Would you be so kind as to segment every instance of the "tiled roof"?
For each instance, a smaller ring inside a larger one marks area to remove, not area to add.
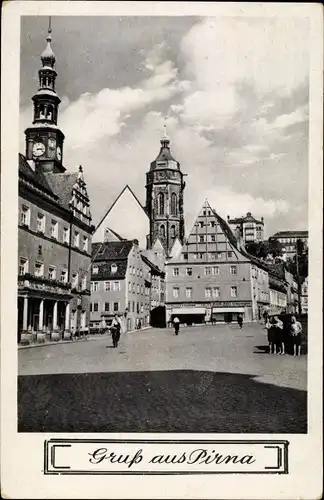
[[[114,261],[110,262],[104,261],[96,262],[96,265],[98,265],[98,273],[92,273],[91,278],[93,281],[105,279],[124,279],[126,274],[127,268],[127,259],[120,261]],[[114,268],[112,272],[112,266],[113,262],[116,265],[117,269]]]
[[[98,243],[92,243],[92,257],[94,262],[103,261],[107,261],[111,262],[116,261],[127,260],[129,253],[131,250],[133,245],[133,241],[128,241],[123,241]]]
[[[255,265],[266,271],[271,275],[281,279],[285,278],[281,267],[277,265],[270,265],[261,260],[256,257],[249,254],[245,249],[241,247],[239,249],[237,239],[234,235],[229,226],[216,212],[217,211],[213,210],[214,214],[216,217],[224,233],[229,240],[232,245],[236,248],[247,258]]]
[[[221,228],[225,235],[233,246],[236,248],[238,248],[238,243],[236,238],[228,224],[226,223],[224,219],[222,219],[214,209],[212,209],[215,216]]]
[[[49,173],[45,175],[48,183],[51,187],[52,191],[59,197],[61,203],[65,208],[70,209],[69,204],[71,200],[73,187],[77,181],[78,177],[78,173],[65,173],[61,174],[55,173]]]
[[[40,169],[34,171],[30,166],[25,156],[19,153],[19,174],[26,178],[32,183],[39,188],[43,190],[48,194],[52,195],[56,200],[58,197],[51,187],[46,177]]]
[[[162,146],[159,153],[157,157],[151,164],[150,170],[154,170],[157,166],[157,162],[166,162],[173,161],[177,164],[177,169],[180,170],[180,166],[179,162],[176,161],[172,155],[169,147],[164,147]],[[166,163],[166,168],[170,168],[171,167],[167,164]],[[160,168],[160,165],[157,167]]]
[[[286,237],[308,237],[308,231],[306,230],[298,230],[296,231],[280,231],[271,236],[269,239],[273,238]]]

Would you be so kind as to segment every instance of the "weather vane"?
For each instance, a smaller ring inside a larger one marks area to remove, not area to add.
[[[164,117],[164,135],[167,136],[167,121],[168,117]]]

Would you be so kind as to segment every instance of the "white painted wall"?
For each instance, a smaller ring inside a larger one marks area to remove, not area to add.
[[[145,249],[146,247],[146,239],[149,232],[149,219],[144,210],[140,205],[130,190],[126,188],[96,232],[93,237],[93,242],[99,242],[104,241],[104,232],[106,227],[111,228],[124,238],[129,240],[134,239],[138,239],[140,248]]]

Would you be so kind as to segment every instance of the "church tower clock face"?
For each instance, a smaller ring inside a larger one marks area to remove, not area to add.
[[[60,161],[62,157],[61,148],[58,146],[56,150],[56,154],[59,161]]]
[[[40,142],[36,142],[33,146],[33,156],[38,157],[42,156],[44,154],[45,150],[45,146],[44,144]]]

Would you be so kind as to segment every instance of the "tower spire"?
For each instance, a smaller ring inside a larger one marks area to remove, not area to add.
[[[47,67],[54,68],[55,60],[55,55],[53,51],[51,46],[52,38],[51,34],[52,32],[51,20],[51,16],[49,16],[49,20],[47,38],[46,36],[47,45],[45,49],[41,55],[41,59],[43,67]]]
[[[162,148],[164,148],[169,147],[170,141],[170,140],[167,134],[167,117],[165,117],[164,120],[164,126],[163,124],[164,130],[164,134],[161,139],[161,144]]]
[[[41,55],[41,66],[38,72],[39,78],[39,83],[38,90],[32,98],[33,104],[33,117],[32,126],[25,129],[26,139],[26,157],[29,159],[37,158],[39,164],[44,171],[48,172],[61,173],[65,171],[62,161],[64,135],[58,126],[58,114],[60,99],[56,92],[55,85],[57,73],[55,67],[56,58],[51,46],[52,36],[52,22],[50,16],[48,22],[46,38],[46,46]]]

